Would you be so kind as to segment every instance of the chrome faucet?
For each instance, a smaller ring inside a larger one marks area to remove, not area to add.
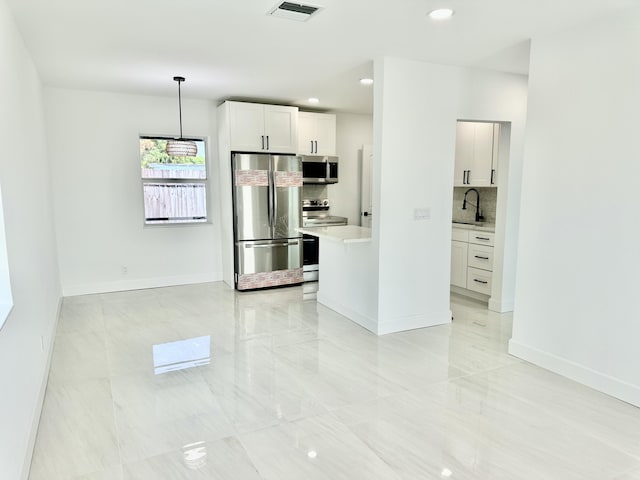
[[[469,201],[470,204],[476,208],[475,219],[476,223],[484,220],[481,210],[480,205],[480,195],[478,190],[474,188],[470,188],[465,192],[462,206],[462,210],[466,210],[466,205],[468,201],[467,198],[468,193],[472,191],[476,193],[477,199],[477,204],[474,204]]]

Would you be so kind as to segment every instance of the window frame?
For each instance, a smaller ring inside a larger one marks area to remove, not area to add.
[[[140,181],[140,188],[142,203],[142,223],[145,228],[184,226],[211,225],[211,220],[210,189],[211,191],[210,176],[209,144],[208,137],[202,136],[189,136],[182,139],[189,141],[203,142],[204,147],[205,163],[204,161],[205,179],[183,178],[148,178],[142,176],[141,161],[141,155],[138,156],[138,169]],[[146,217],[145,188],[146,184],[157,184],[178,185],[199,184],[203,185],[205,190],[205,195],[204,206],[206,215],[204,220],[188,219],[180,220],[152,221],[148,221]],[[138,135],[138,148],[140,145],[140,141],[145,139],[156,140],[175,140],[175,136],[160,134],[141,134]]]

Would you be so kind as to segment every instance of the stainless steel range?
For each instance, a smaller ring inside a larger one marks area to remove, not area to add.
[[[303,227],[323,227],[347,225],[349,220],[345,217],[330,215],[330,203],[328,199],[303,199],[302,216],[302,223]],[[319,277],[319,238],[309,235],[303,235],[303,276],[305,282],[310,282],[317,281]]]

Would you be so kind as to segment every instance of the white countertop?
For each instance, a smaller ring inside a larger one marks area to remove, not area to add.
[[[319,238],[323,238],[334,241],[346,243],[354,243],[371,242],[371,229],[353,225],[346,225],[344,226],[305,227],[301,228],[298,228],[298,231],[304,234],[311,235]]]
[[[474,224],[462,223],[452,222],[452,227],[455,228],[478,231],[482,231],[495,233],[495,224]]]

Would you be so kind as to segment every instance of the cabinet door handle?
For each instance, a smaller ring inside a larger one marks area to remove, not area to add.
[[[315,144],[315,152],[317,155],[318,151],[318,142],[316,139]]]
[[[313,140],[310,140],[310,153],[314,153],[314,147]]]
[[[464,170],[463,173],[463,184],[467,184],[467,170]]]
[[[494,183],[495,169],[492,169],[491,172],[491,177],[490,184],[493,185]]]
[[[478,259],[489,260],[489,257],[487,257],[475,255],[474,257]]]
[[[470,184],[470,176],[471,170],[467,170],[467,184]]]
[[[262,137],[261,135],[261,139],[262,147],[261,147],[264,151],[265,147],[265,136],[263,135]]]
[[[268,151],[270,147],[269,146],[269,137],[267,134],[266,139],[266,148]]]
[[[481,280],[477,279],[474,279],[474,283],[475,282],[482,284],[488,284],[488,282],[486,281]]]
[[[481,237],[475,236],[475,239],[478,240],[489,241],[490,239],[491,238],[485,237]]]

